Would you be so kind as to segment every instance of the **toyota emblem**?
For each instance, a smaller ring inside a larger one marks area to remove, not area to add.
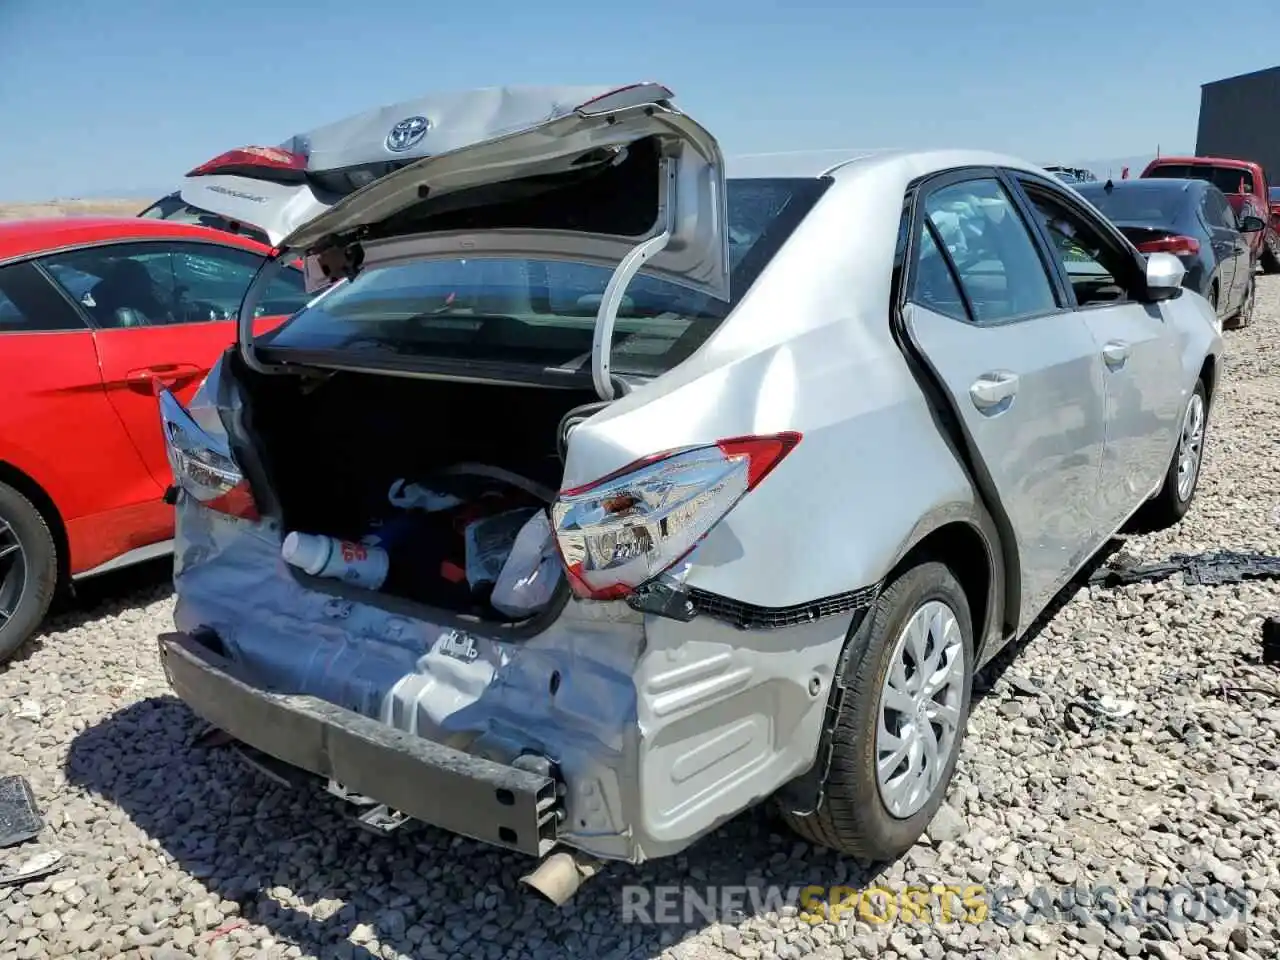
[[[421,140],[429,129],[430,123],[424,116],[414,116],[402,120],[393,126],[386,139],[385,145],[388,150],[394,152],[402,152],[411,148]]]

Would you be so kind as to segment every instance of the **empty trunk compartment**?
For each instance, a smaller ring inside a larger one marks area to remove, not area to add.
[[[537,566],[539,543],[553,549],[545,511],[560,485],[562,470],[561,438],[568,414],[589,414],[602,406],[592,392],[456,382],[339,371],[319,381],[287,376],[261,376],[243,370],[238,374],[247,396],[247,422],[264,476],[279,506],[284,531],[327,537],[353,545],[346,549],[362,557],[358,544],[366,538],[389,554],[385,579],[371,584],[381,593],[450,612],[501,622],[523,619],[539,611],[491,601],[491,593],[519,532],[530,526],[521,540],[524,567]],[[298,576],[318,572],[319,563],[294,567]]]

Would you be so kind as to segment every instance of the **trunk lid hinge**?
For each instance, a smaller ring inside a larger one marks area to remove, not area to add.
[[[617,317],[627,286],[648,260],[666,248],[675,231],[676,191],[675,167],[672,159],[664,159],[663,164],[663,205],[660,215],[664,223],[662,231],[632,248],[616,267],[608,282],[598,309],[594,329],[591,364],[593,385],[601,400],[613,400],[617,394],[626,392],[625,385],[614,379],[611,373],[611,353],[613,333]]]
[[[280,367],[263,363],[255,356],[253,322],[256,318],[256,308],[268,285],[279,275],[286,265],[286,253],[282,250],[276,250],[266,259],[253,278],[242,299],[238,316],[236,334],[236,345],[245,364],[254,372],[264,374],[283,371]]]

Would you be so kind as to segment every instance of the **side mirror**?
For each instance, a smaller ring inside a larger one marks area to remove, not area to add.
[[[1239,232],[1247,234],[1260,232],[1266,228],[1266,222],[1259,217],[1252,215],[1246,215],[1240,219]]]
[[[1178,257],[1172,254],[1163,252],[1157,252],[1146,255],[1145,277],[1147,301],[1156,302],[1172,299],[1180,294],[1186,272],[1186,268]]]

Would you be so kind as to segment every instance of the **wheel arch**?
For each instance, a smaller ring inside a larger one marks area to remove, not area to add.
[[[975,652],[979,663],[985,662],[1017,627],[1018,613],[1017,583],[1008,584],[1008,574],[995,524],[981,512],[970,514],[949,510],[927,517],[915,529],[883,581],[889,582],[913,566],[932,560],[944,563],[953,572],[965,593],[973,623]]]
[[[70,582],[70,549],[68,532],[63,518],[54,501],[39,483],[26,473],[7,461],[0,460],[0,481],[16,490],[29,500],[40,513],[53,536],[58,558],[58,583],[64,585]]]
[[[1213,402],[1220,372],[1219,360],[1216,354],[1209,353],[1203,361],[1199,374],[1199,379],[1204,382],[1207,403],[1211,406]]]

